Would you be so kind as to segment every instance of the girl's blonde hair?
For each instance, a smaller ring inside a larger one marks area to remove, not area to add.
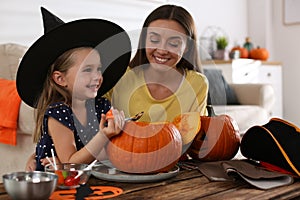
[[[74,61],[73,56],[76,51],[83,49],[89,48],[91,47],[80,47],[78,48],[70,49],[57,58],[55,62],[51,65],[49,69],[43,86],[43,90],[37,102],[37,108],[35,112],[36,120],[36,125],[33,137],[33,141],[37,143],[42,135],[43,123],[43,119],[46,111],[49,105],[56,102],[62,102],[70,106],[72,105],[72,94],[69,93],[65,87],[59,85],[53,80],[52,75],[54,71],[58,71],[64,73],[65,73],[74,65]]]

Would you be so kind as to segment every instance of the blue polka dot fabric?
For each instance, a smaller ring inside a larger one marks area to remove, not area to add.
[[[81,124],[72,111],[71,107],[62,102],[52,103],[54,104],[49,105],[44,116],[43,122],[43,126],[42,135],[36,147],[36,160],[37,166],[36,170],[40,171],[44,171],[44,167],[39,160],[46,157],[52,157],[51,150],[52,148],[56,157],[55,147],[52,139],[48,132],[48,118],[51,117],[55,119],[62,124],[67,127],[73,132],[77,150],[80,150],[84,145],[88,143],[99,130],[99,123],[102,113],[106,113],[110,109],[111,105],[107,99],[100,97],[102,98],[91,99],[86,102],[87,114],[87,123],[85,126]]]

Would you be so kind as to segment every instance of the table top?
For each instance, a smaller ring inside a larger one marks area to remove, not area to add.
[[[176,176],[162,181],[145,183],[124,183],[101,180],[93,176],[92,175],[88,183],[90,187],[97,186],[111,186],[120,188],[124,191],[119,195],[112,199],[171,199],[178,199],[182,200],[191,199],[253,199],[291,199],[296,197],[300,197],[300,182],[296,181],[290,185],[267,190],[258,189],[242,180],[215,182],[210,181],[197,169],[181,169]],[[2,183],[0,183],[0,200],[6,199],[10,199],[6,192]],[[86,198],[89,199],[101,199],[95,197],[93,198]]]

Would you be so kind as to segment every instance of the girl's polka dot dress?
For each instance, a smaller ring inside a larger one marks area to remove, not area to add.
[[[61,102],[54,103],[49,106],[44,116],[43,123],[43,130],[42,135],[36,147],[36,160],[37,166],[36,170],[40,171],[44,171],[44,166],[41,165],[40,159],[44,158],[47,156],[52,158],[51,149],[53,149],[56,157],[55,148],[51,137],[48,133],[48,118],[51,117],[55,119],[71,130],[74,134],[77,150],[80,150],[84,145],[88,143],[99,130],[99,123],[102,113],[106,113],[111,107],[110,103],[107,99],[103,98],[97,98],[86,101],[87,115],[87,125],[85,126],[82,125],[73,113],[71,107]]]

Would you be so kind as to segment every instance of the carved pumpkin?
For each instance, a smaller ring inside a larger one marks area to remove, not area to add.
[[[184,145],[188,144],[194,139],[196,135],[199,131],[201,126],[201,120],[199,112],[187,112],[189,113],[184,113],[174,118],[173,123],[176,126],[180,133],[182,138],[182,145]]]
[[[201,120],[199,112],[188,112],[179,115],[174,118],[173,123],[176,126],[180,133],[182,138],[182,157],[181,155],[180,161],[183,161],[188,159],[188,158],[186,154],[187,149],[189,148],[193,140],[197,134],[200,130],[201,124]]]
[[[177,128],[171,123],[164,123],[132,122],[132,121],[125,124],[124,130],[118,135],[110,139],[106,149],[109,159],[114,166],[121,171],[131,173],[150,173],[165,172],[171,170],[179,160],[182,150],[182,141],[181,136]]]
[[[249,53],[247,49],[239,46],[236,46],[232,48],[231,51],[232,52],[236,50],[238,50],[240,53],[240,58],[248,58],[249,57]]]
[[[269,52],[264,48],[260,48],[259,46],[256,48],[251,50],[250,53],[250,58],[253,59],[261,60],[266,61],[269,57]]]
[[[203,161],[209,161],[228,160],[234,157],[239,149],[240,143],[240,139],[239,130],[236,121],[227,115],[215,115],[212,106],[207,106],[208,116],[201,116],[201,127],[200,131],[195,138],[191,146],[188,151],[189,154],[192,158]]]

